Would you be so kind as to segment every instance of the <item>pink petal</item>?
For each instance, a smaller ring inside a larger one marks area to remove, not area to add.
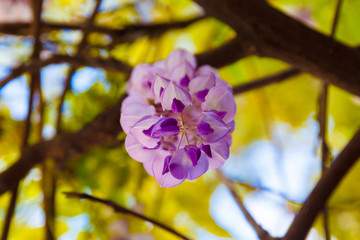
[[[209,158],[209,169],[213,169],[220,168],[225,162],[228,159],[229,155],[229,145],[227,140],[225,139],[213,144],[211,144],[211,148],[212,158]]]
[[[181,81],[184,77],[188,76],[189,80],[193,78],[195,74],[195,71],[191,64],[186,61],[179,63],[178,65],[174,67],[170,73],[170,79],[174,81],[180,86],[183,86],[181,85]],[[184,86],[182,87],[186,87],[188,86]]]
[[[190,93],[193,94],[194,94],[201,91],[206,89],[210,89],[214,87],[216,82],[216,78],[214,74],[213,73],[209,73],[211,74],[200,76],[198,76],[192,79],[189,84]]]
[[[127,86],[127,91],[129,92],[133,89],[134,89],[141,94],[147,98],[151,98],[152,96],[150,91],[148,90],[150,89],[152,84],[155,77],[155,75],[151,66],[147,64],[140,64],[133,69],[129,82]]]
[[[152,65],[153,69],[153,71],[155,74],[163,76],[166,75],[165,61],[159,61],[157,62],[156,62]]]
[[[175,82],[171,81],[170,82],[165,89],[162,96],[161,103],[164,111],[165,110],[171,110],[172,103],[174,98],[180,101],[186,106],[191,104],[191,96],[188,91],[187,91],[183,88],[179,86],[175,83]]]
[[[177,179],[182,179],[186,178],[192,180],[197,178],[204,174],[207,170],[209,165],[208,158],[202,151],[201,155],[196,165],[197,166],[193,166],[192,162],[189,160],[184,149],[180,149],[175,152],[170,162],[170,173]]]
[[[130,132],[126,137],[125,142],[125,147],[130,157],[139,162],[144,162],[142,163],[148,162],[152,162],[152,161],[157,150],[152,150],[144,149],[144,146],[139,143],[133,136]]]
[[[205,122],[209,124],[212,130],[213,128],[214,132],[207,135],[203,136],[204,142],[209,143],[213,143],[219,141],[225,137],[230,131],[230,130],[227,126],[217,114],[212,112],[205,112],[202,118],[202,122]]]
[[[169,84],[170,80],[167,79],[161,76],[157,75],[153,83],[152,87],[152,91],[155,101],[155,103],[159,103],[161,100],[161,96],[167,85]]]
[[[217,77],[215,78],[219,78],[218,71],[214,68],[209,65],[203,65],[199,67],[196,72],[196,76],[209,75],[211,73],[212,73]]]
[[[148,129],[159,120],[159,117],[151,115],[147,115],[134,124],[132,128],[131,126],[130,132],[133,136],[139,143],[145,147],[150,148],[155,148],[158,144],[159,139],[155,139],[151,137],[147,136],[142,132],[147,129]]]
[[[175,50],[170,53],[165,61],[165,65],[168,72],[170,73],[174,68],[175,67],[182,62],[186,61],[194,68],[196,68],[197,64],[196,59],[193,55],[189,53],[185,50],[181,49],[176,49],[178,50]]]
[[[219,78],[218,79],[217,77],[215,86],[218,87],[225,87],[232,95],[233,93],[233,91],[231,86],[230,85],[230,84],[223,80]]]
[[[152,167],[154,176],[156,180],[162,188],[163,187],[168,187],[166,188],[172,187],[178,185],[184,181],[186,179],[177,179],[175,178],[168,172],[163,175],[163,173],[162,175],[165,157],[170,153],[167,151],[159,151],[155,158],[154,159]]]
[[[201,155],[198,161],[196,166],[190,166],[188,169],[188,174],[187,179],[192,180],[199,178],[201,176],[208,170],[209,166],[209,158],[202,152],[201,151]]]
[[[153,161],[147,161],[143,163],[144,168],[148,174],[154,177],[154,175],[152,165],[153,167]],[[154,153],[153,155],[155,155]]]
[[[230,93],[226,87],[218,86],[220,87],[215,87],[211,89],[205,98],[205,102],[203,102],[201,106],[204,111],[216,110],[217,111],[221,112],[225,111],[227,112],[223,119],[225,123],[227,123],[233,120],[235,116],[236,112],[236,104],[232,93]]]
[[[154,107],[150,105],[146,105],[139,103],[130,103],[132,104],[127,104],[123,105],[122,109],[121,114],[120,122],[123,129],[126,134],[130,131],[130,127],[131,127],[138,121],[143,117],[147,115],[154,115],[155,113],[155,109]]]

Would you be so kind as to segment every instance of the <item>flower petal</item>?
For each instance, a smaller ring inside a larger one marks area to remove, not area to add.
[[[235,116],[236,112],[236,104],[232,93],[228,91],[226,87],[220,86],[219,87],[215,87],[211,89],[205,98],[205,102],[203,102],[201,106],[204,111],[216,110],[217,111],[222,112],[226,112],[226,114],[223,119],[225,123],[227,123],[233,120]]]
[[[186,178],[192,180],[197,178],[204,174],[207,171],[209,163],[208,158],[204,153],[201,153],[200,157],[197,162],[196,166],[193,166],[191,162],[188,158],[184,149],[178,149],[174,154],[170,162],[169,169],[170,167],[170,174],[177,179],[182,179]]]
[[[145,169],[148,174],[154,177],[153,168],[152,169],[153,165],[153,161],[146,161],[148,162],[143,162],[144,169]]]
[[[154,107],[150,105],[146,105],[139,103],[132,103],[130,104],[124,104],[122,108],[120,122],[122,128],[127,135],[130,130],[130,126],[131,127],[138,121],[143,117],[147,115],[154,115],[155,113],[155,109]]]
[[[189,148],[184,151],[186,151],[186,155],[190,161],[191,161],[193,166],[196,166],[201,154],[201,153],[200,149],[194,146],[189,146],[191,147],[187,147]]]
[[[185,50],[181,49],[176,49],[178,50],[175,50],[170,53],[165,61],[165,66],[168,72],[170,73],[174,68],[175,67],[182,62],[186,61],[194,68],[196,68],[197,64],[196,59],[194,55],[189,53]]]
[[[152,96],[150,91],[148,90],[150,89],[155,77],[155,75],[151,66],[147,64],[140,64],[133,69],[129,82],[127,86],[127,90],[128,92],[134,89],[141,94],[147,98],[151,98]]]
[[[170,73],[170,79],[174,81],[180,86],[184,87],[188,87],[189,85],[190,79],[192,79],[194,77],[195,73],[195,71],[193,67],[186,61],[179,63],[178,65],[174,67]]]
[[[191,97],[188,91],[187,91],[183,88],[177,85],[175,82],[171,81],[167,86],[164,91],[162,96],[161,103],[164,111],[165,110],[171,110],[173,99],[176,99],[180,101],[186,106],[191,104]]]
[[[209,159],[209,169],[213,169],[220,168],[225,162],[228,158],[230,153],[229,152],[229,145],[227,140],[225,139],[213,144],[211,144],[211,148],[212,158]]]
[[[158,146],[158,143],[159,139],[155,139],[144,134],[143,131],[147,129],[148,129],[159,120],[159,117],[151,115],[146,115],[148,116],[143,117],[130,128],[130,132],[133,136],[139,143],[145,147],[150,148],[154,148]]]
[[[212,112],[205,112],[203,115],[201,122],[203,123],[204,122],[208,124],[213,131],[205,135],[203,135],[204,142],[209,143],[213,143],[218,141],[225,137],[230,131],[230,130],[227,126],[217,114]],[[202,132],[199,132],[200,136]]]
[[[157,75],[153,83],[152,87],[152,91],[155,101],[155,103],[159,103],[161,99],[161,96],[164,90],[169,83],[171,81],[166,78],[159,75]]]
[[[150,162],[152,161],[157,150],[153,150],[145,149],[143,145],[142,145],[135,139],[131,133],[130,133],[126,136],[125,143],[125,147],[130,157],[139,162]]]
[[[179,135],[180,129],[178,125],[178,121],[174,118],[162,117],[154,124],[148,129],[144,130],[143,133],[148,136],[154,138],[159,138],[163,136]]]
[[[208,90],[214,87],[216,82],[216,76],[212,73],[210,73],[207,75],[198,76],[192,79],[189,84],[190,93],[193,94],[195,94],[206,89],[208,89]]]
[[[201,151],[201,155],[198,161],[196,166],[190,166],[188,169],[188,174],[187,179],[192,180],[199,178],[201,176],[208,170],[209,166],[209,160],[207,156],[202,152]]]
[[[166,174],[162,174],[165,162],[165,159],[169,152],[165,151],[159,151],[156,155],[153,162],[152,166],[154,177],[161,187],[172,187],[178,185],[184,181],[186,179],[177,179],[172,176],[170,172],[164,173]]]

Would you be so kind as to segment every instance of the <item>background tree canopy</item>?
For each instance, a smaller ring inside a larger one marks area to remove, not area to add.
[[[360,70],[360,13],[360,1],[352,0],[226,0],[222,1],[208,0],[75,0],[0,0],[0,185],[0,220],[2,239],[118,239],[203,239],[305,239],[360,239],[359,187],[360,165],[355,162],[360,155]],[[141,63],[151,63],[163,59],[175,48],[183,48],[196,55],[199,65],[208,64],[219,69],[220,77],[233,86],[237,107],[236,123],[230,157],[220,171],[211,170],[197,180],[185,182],[173,188],[160,188],[156,181],[144,171],[142,165],[129,157],[123,145],[125,136],[119,124],[121,102],[125,95],[125,85],[133,67]],[[67,194],[63,192],[85,193],[89,195]],[[113,202],[94,203],[105,199]]]

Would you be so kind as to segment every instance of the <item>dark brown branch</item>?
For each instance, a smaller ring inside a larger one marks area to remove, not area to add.
[[[13,79],[18,77],[25,73],[26,72],[31,71],[33,67],[33,65],[27,65],[23,64],[13,69],[11,73],[0,82],[0,89],[6,85],[9,82]]]
[[[207,14],[213,16],[226,23],[254,43],[258,52],[262,55],[279,59],[289,63],[293,66],[307,72],[349,92],[355,94],[360,95],[360,54],[355,50],[335,41],[329,37],[307,27],[277,10],[272,8],[264,0],[225,0],[220,3],[216,0],[196,0],[205,10]]]
[[[289,78],[293,77],[302,73],[303,72],[297,69],[291,68],[290,69],[283,71],[279,73],[255,80],[250,81],[246,83],[233,87],[233,91],[234,95],[240,94],[248,91],[257,89],[263,87],[264,87],[273,83],[277,83],[285,80]]]
[[[324,207],[326,202],[340,182],[346,174],[356,162],[360,155],[360,129],[358,131],[346,146],[340,153],[336,159],[322,176],[298,213],[283,240],[304,240],[316,217]]]
[[[16,184],[12,191],[12,194],[9,207],[8,208],[6,216],[2,235],[1,240],[7,240],[8,235],[12,218],[14,213],[17,199],[18,193],[18,184]]]
[[[257,234],[260,240],[269,240],[274,239],[269,235],[270,234],[266,231],[259,225],[248,211],[237,193],[231,181],[223,174],[221,170],[217,169],[216,172],[218,176],[228,189],[232,195],[245,217],[249,224],[250,224]]]
[[[255,54],[256,50],[254,45],[238,36],[233,39],[219,47],[196,56],[199,65],[208,64],[216,68],[220,68],[235,62],[240,59],[251,55]]]
[[[113,208],[114,212],[121,213],[127,215],[133,216],[137,218],[151,223],[163,229],[168,232],[173,234],[184,240],[188,240],[191,239],[187,237],[177,231],[171,227],[168,226],[156,220],[143,215],[131,210],[118,205],[110,200],[106,200],[95,197],[84,193],[68,192],[64,192],[65,195],[70,198],[87,199],[91,201],[98,202],[106,205],[112,208]]]
[[[62,109],[66,94],[70,88],[71,79],[76,69],[72,66],[70,66],[70,67],[67,74],[63,91],[60,97],[60,101],[58,106],[56,120],[56,129],[57,133],[60,133],[61,131],[61,123],[62,113]]]
[[[321,141],[321,146],[322,168],[322,175],[326,171],[329,160],[329,148],[327,142],[326,136],[327,126],[327,114],[328,92],[329,88],[327,82],[323,82],[319,102],[319,113],[318,118],[320,129],[319,134],[319,138]],[[339,14],[342,4],[342,0],[338,0],[336,6],[334,18],[331,30],[330,37],[334,39],[335,34],[337,27],[339,19]],[[327,206],[325,205],[323,212],[323,217],[325,237],[326,240],[330,240],[331,237],[328,220],[329,215]]]

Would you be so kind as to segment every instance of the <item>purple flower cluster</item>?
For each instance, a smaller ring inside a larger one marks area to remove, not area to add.
[[[125,147],[132,158],[142,163],[149,174],[155,177],[161,187],[172,187],[181,183],[186,179],[192,180],[201,176],[209,169],[215,169],[221,167],[229,156],[229,148],[231,144],[231,134],[234,129],[234,118],[236,111],[236,106],[231,87],[224,81],[220,79],[216,70],[207,65],[197,68],[197,62],[193,55],[183,50],[174,50],[166,60],[157,62],[153,65],[141,64],[134,68],[129,82],[127,86],[128,97],[122,103],[120,123],[127,136],[125,142]]]

